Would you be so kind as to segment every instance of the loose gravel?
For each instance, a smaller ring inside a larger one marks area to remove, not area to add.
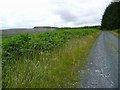
[[[109,32],[103,31],[102,33],[101,31],[101,35],[98,38],[92,49],[90,54],[88,58],[88,64],[86,66],[87,70],[82,71],[80,74],[80,75],[82,78],[81,82],[79,86],[79,88],[117,88],[118,86],[118,58],[119,60],[118,56],[120,55],[118,52],[119,49],[120,51],[120,48],[118,46],[120,42],[120,41],[117,40],[119,39],[114,36]]]

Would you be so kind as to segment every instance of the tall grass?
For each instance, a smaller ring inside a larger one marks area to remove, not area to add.
[[[27,36],[27,39],[23,40],[23,36],[22,38],[22,42],[20,36],[16,36],[11,38],[12,39],[7,39],[3,42],[4,47],[3,56],[4,57],[3,64],[3,87],[6,88],[28,88],[26,87],[33,88],[48,88],[69,87],[76,87],[79,83],[80,79],[81,79],[79,75],[80,70],[86,69],[84,67],[84,66],[87,62],[87,56],[93,43],[98,35],[98,33],[97,35],[98,30],[94,29],[89,30],[89,29],[85,30],[72,30],[58,31],[43,33],[32,35],[25,34],[24,36],[28,35]],[[6,53],[5,54],[5,50],[10,50],[6,52],[8,53],[9,51],[9,55],[5,57]],[[29,40],[29,43],[23,41],[28,40]],[[15,47],[11,49],[10,46]],[[17,50],[18,52],[16,52],[16,48]],[[85,33],[82,32],[87,32]],[[23,49],[24,51],[21,50]]]

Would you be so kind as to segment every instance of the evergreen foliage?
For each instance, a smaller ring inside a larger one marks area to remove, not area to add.
[[[103,29],[106,30],[104,29],[111,30],[120,28],[120,1],[118,2],[112,2],[106,9],[103,16],[101,25],[101,29]]]

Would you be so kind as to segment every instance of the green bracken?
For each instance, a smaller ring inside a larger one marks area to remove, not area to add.
[[[81,79],[79,74],[81,70],[85,69],[85,67],[84,67],[87,62],[87,56],[93,44],[93,43],[98,35],[97,32],[100,32],[95,28],[90,28],[92,29],[86,28],[88,29],[77,29],[63,30],[53,31],[35,34],[29,34],[25,33],[10,37],[3,40],[3,45],[2,43],[3,51],[2,59],[3,66],[2,64],[3,71],[2,76],[3,80],[2,83],[4,88],[28,88],[26,87],[33,88],[50,88],[71,87],[75,87],[79,84],[80,80]]]

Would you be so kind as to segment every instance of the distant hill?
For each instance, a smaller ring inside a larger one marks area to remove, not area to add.
[[[120,28],[120,1],[118,2],[112,2],[106,9],[103,16],[101,24],[101,29],[108,29],[113,30],[111,29],[116,29]]]
[[[43,32],[54,30],[57,28],[45,27],[35,27],[33,28],[18,28],[10,29],[6,29],[2,30],[2,35],[5,36],[9,36],[21,33],[26,33],[24,32],[28,33],[32,33]]]
[[[55,27],[47,26],[35,26],[34,29],[43,28],[53,29],[57,29],[59,27]]]
[[[91,26],[77,27],[57,27],[43,26],[36,26],[32,28],[18,28],[8,29],[0,30],[1,31],[0,34],[2,34],[4,36],[9,36],[18,34],[23,33],[34,33],[43,32],[55,30],[59,30],[72,29],[77,29],[82,28],[80,29],[85,28],[100,28],[100,26]]]

